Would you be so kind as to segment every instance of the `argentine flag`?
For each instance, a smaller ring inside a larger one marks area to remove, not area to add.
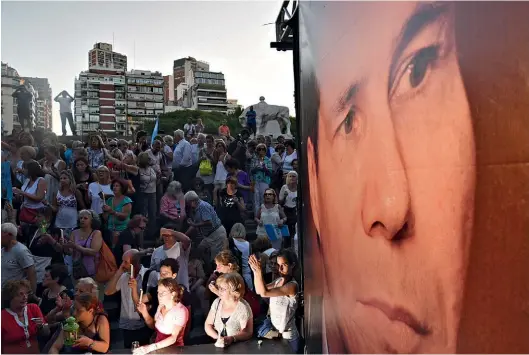
[[[158,134],[159,126],[159,116],[156,120],[156,122],[153,131],[151,139],[151,147],[154,142],[155,138]]]

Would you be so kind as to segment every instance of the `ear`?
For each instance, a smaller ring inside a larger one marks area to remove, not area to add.
[[[308,138],[307,143],[308,183],[309,187],[310,203],[311,212],[313,221],[319,234],[320,232],[320,223],[319,219],[321,207],[319,201],[318,186],[319,186],[315,156],[316,152],[314,151],[314,147],[311,138]]]

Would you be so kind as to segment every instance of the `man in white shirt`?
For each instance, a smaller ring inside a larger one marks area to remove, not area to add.
[[[143,283],[143,278],[148,269],[141,265],[139,251],[135,249],[130,249],[123,254],[122,263],[117,272],[107,284],[105,290],[105,295],[110,296],[121,290],[121,304],[119,324],[119,328],[123,331],[124,347],[129,349],[134,341],[138,341],[140,345],[145,345],[149,344],[152,331],[146,326],[144,321],[140,316],[136,309],[139,298],[135,300],[133,296],[139,294]],[[156,287],[158,277],[157,273],[150,273],[148,283],[148,287]],[[132,292],[133,286],[138,290],[137,294]],[[132,276],[131,275],[131,266],[132,268]]]
[[[71,104],[74,100],[74,99],[68,92],[64,90],[56,96],[54,100],[60,104],[60,115],[61,119],[63,136],[67,135],[66,134],[66,120],[68,119],[69,124],[73,135],[76,135],[76,128],[73,119]]]
[[[181,130],[176,130],[174,133],[174,140],[176,144],[173,155],[173,179],[180,182],[184,191],[188,191],[192,186],[193,175],[192,160],[192,151],[191,144],[184,139],[184,132]]]

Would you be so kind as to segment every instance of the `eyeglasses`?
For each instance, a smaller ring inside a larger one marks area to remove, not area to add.
[[[157,296],[162,296],[162,297],[170,293],[167,291],[163,291],[161,292],[156,293],[159,295]]]

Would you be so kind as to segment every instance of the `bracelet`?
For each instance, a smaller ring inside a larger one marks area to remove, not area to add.
[[[95,341],[91,341],[93,342],[88,346],[88,349],[92,350],[93,348],[94,343],[95,345]]]
[[[237,342],[235,341],[237,341],[235,336],[232,336],[232,342],[235,343]]]

